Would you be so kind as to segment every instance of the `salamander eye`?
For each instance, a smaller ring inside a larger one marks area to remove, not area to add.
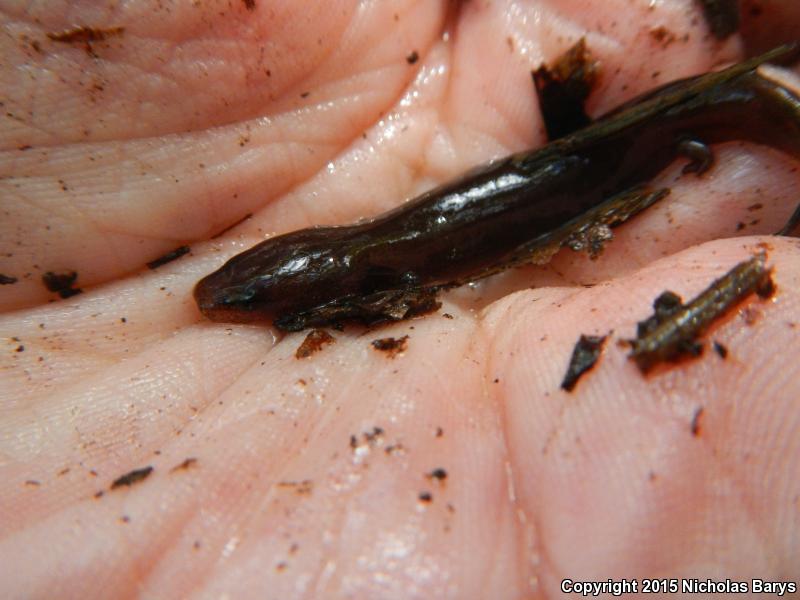
[[[399,279],[397,271],[393,268],[377,265],[373,265],[365,272],[361,285],[361,293],[368,294],[384,289],[393,287],[397,284]]]
[[[244,287],[226,288],[217,293],[214,300],[215,304],[222,307],[240,307],[245,306],[253,300],[256,295],[256,292],[252,285]]]
[[[401,280],[404,286],[408,286],[411,287],[419,285],[420,281],[419,276],[415,272],[411,271],[405,271],[401,276]]]

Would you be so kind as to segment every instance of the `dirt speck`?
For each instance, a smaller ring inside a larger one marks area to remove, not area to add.
[[[121,487],[129,487],[142,481],[148,477],[153,471],[153,466],[147,466],[142,468],[133,470],[117,478],[111,485],[110,489],[114,490]]]
[[[183,470],[187,470],[191,468],[197,464],[197,459],[193,457],[189,457],[171,469],[170,472],[174,472]]]
[[[440,482],[444,482],[447,478],[448,474],[446,470],[442,468],[437,468],[426,474],[426,477],[432,480],[436,480]]]
[[[321,350],[324,346],[335,342],[335,338],[324,330],[320,329],[314,329],[309,333],[296,351],[294,356],[298,359],[304,359],[309,357]]]
[[[649,33],[654,40],[664,48],[666,48],[676,40],[676,36],[667,28],[662,25],[651,29]]]
[[[75,271],[67,271],[58,273],[50,271],[46,271],[42,276],[42,281],[47,290],[58,294],[63,299],[69,298],[75,295],[82,293],[82,289],[73,287],[79,274]]]
[[[389,358],[393,358],[406,350],[409,337],[410,336],[406,335],[399,338],[390,337],[377,339],[371,342],[372,346],[377,350],[385,353]]]
[[[704,408],[701,406],[695,409],[691,422],[690,429],[691,432],[694,437],[698,437],[701,435],[702,431],[701,423],[704,412]]]
[[[313,490],[314,485],[312,480],[307,479],[300,481],[282,481],[277,483],[276,486],[280,488],[285,488],[292,489],[297,495],[309,495]]]

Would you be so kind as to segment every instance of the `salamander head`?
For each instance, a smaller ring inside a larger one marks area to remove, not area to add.
[[[284,314],[306,310],[329,301],[344,291],[351,277],[349,253],[341,252],[343,228],[317,228],[298,231],[266,240],[249,250],[232,258],[219,269],[198,282],[194,290],[194,297],[201,312],[212,321],[246,323],[272,321]]]

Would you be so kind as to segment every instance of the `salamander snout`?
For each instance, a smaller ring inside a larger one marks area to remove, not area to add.
[[[212,321],[223,322],[238,322],[243,323],[267,320],[267,316],[260,314],[264,311],[255,310],[259,307],[254,301],[255,291],[242,285],[232,284],[226,281],[225,273],[221,270],[213,273],[200,280],[195,286],[193,294],[198,307],[202,314]]]

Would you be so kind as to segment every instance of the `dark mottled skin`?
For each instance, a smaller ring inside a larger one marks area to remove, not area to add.
[[[759,63],[796,56],[797,48],[789,45],[722,71],[674,82],[627,103],[592,124],[536,150],[515,154],[473,171],[455,181],[428,192],[371,221],[350,226],[309,228],[269,239],[236,256],[198,283],[194,292],[200,310],[211,320],[229,322],[272,321],[278,328],[291,331],[355,320],[368,324],[405,318],[437,308],[436,291],[474,280],[521,261],[557,240],[585,223],[587,213],[627,191],[644,186],[679,156],[690,154],[688,169],[700,173],[711,166],[712,155],[705,144],[741,139],[766,144],[800,156],[800,100],[788,90],[756,74]]]

